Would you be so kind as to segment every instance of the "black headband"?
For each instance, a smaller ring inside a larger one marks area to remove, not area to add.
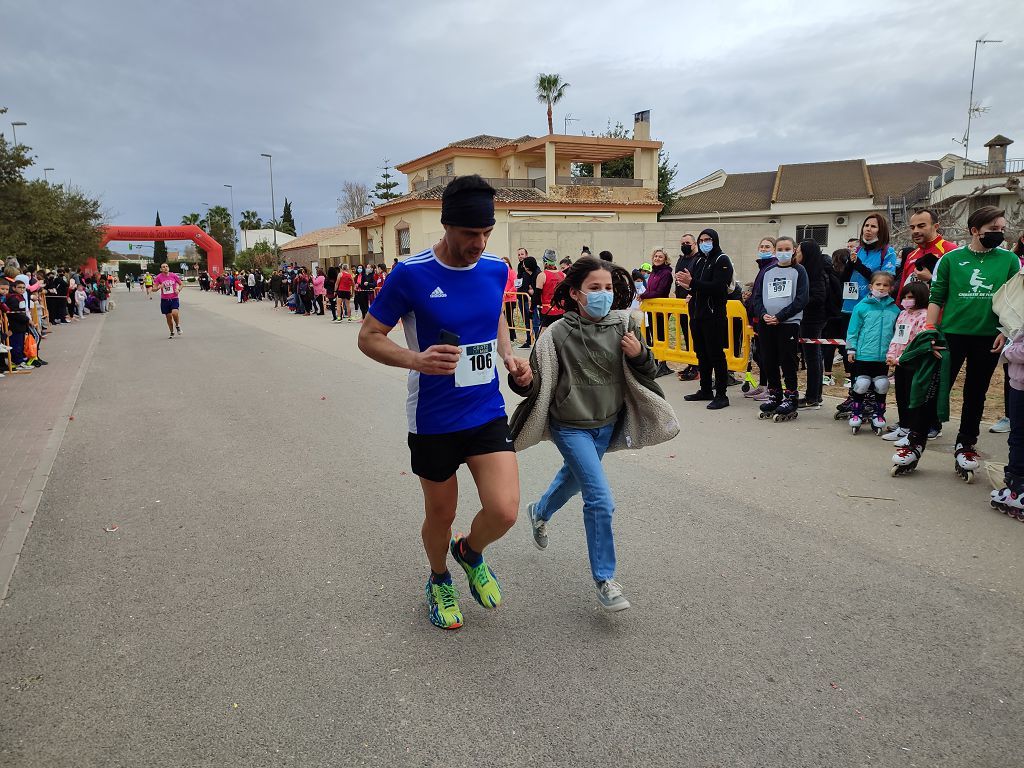
[[[468,189],[442,199],[442,207],[441,224],[476,229],[488,228],[495,225],[493,190],[482,190]]]

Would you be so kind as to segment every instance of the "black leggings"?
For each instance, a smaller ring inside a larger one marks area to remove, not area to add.
[[[767,385],[770,390],[777,392],[782,389],[783,378],[785,383],[785,389],[791,392],[797,390],[797,342],[800,326],[794,323],[771,325],[764,323],[759,328],[759,336],[761,340],[761,354],[766,371]]]
[[[316,295],[314,298],[314,306],[317,311],[315,313],[321,316],[325,314],[324,301],[324,295]]]
[[[368,314],[369,302],[369,293],[365,291],[355,291],[355,300],[356,308],[361,312],[361,318],[365,318]]]
[[[503,305],[506,320],[509,330],[511,340],[516,340],[516,332],[514,328],[514,313],[516,302],[514,301],[506,301]]]
[[[807,382],[805,396],[806,402],[817,402],[822,400],[822,386],[823,370],[822,345],[816,344],[803,344],[802,347],[806,370]],[[801,321],[800,330],[802,338],[815,339],[820,338],[826,324],[821,321]]]
[[[712,374],[714,374],[714,390],[718,396],[725,396],[728,384],[728,370],[724,347],[727,339],[728,330],[727,321],[724,314],[720,317],[692,318],[690,324],[695,352],[697,356],[700,375],[700,390],[706,392],[712,391]]]
[[[976,446],[988,388],[1000,356],[991,351],[995,336],[976,336],[956,334],[946,334],[950,357],[950,381],[955,381],[961,369],[966,365],[960,428],[956,438],[957,442],[969,447]]]

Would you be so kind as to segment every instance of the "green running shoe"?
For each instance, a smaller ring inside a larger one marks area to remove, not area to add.
[[[442,584],[435,584],[429,576],[426,586],[426,593],[430,614],[430,620],[432,624],[443,629],[459,629],[463,623],[463,617],[457,601],[459,596],[457,589],[450,583]]]
[[[459,542],[465,537],[457,536],[451,540],[450,551],[455,559],[465,571],[469,581],[471,593],[475,600],[483,607],[489,609],[496,608],[501,602],[501,591],[495,575],[482,556],[478,565],[472,566],[459,555]]]

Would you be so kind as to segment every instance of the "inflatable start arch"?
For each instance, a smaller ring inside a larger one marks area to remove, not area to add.
[[[148,226],[140,227],[118,226],[107,226],[102,228],[103,233],[100,248],[112,241],[132,241],[141,240],[148,241],[191,240],[207,252],[207,270],[213,278],[223,273],[223,250],[221,244],[199,227],[195,225],[181,225],[179,226]],[[97,268],[96,260],[91,258],[85,267],[95,272]]]

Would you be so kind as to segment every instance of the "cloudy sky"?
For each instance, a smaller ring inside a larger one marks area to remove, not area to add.
[[[680,186],[721,167],[733,172],[771,169],[779,163],[864,157],[876,161],[936,158],[961,149],[950,140],[964,133],[975,39],[985,36],[1006,42],[981,47],[974,99],[990,109],[972,124],[972,157],[984,156],[983,143],[998,132],[1019,140],[1009,155],[1024,158],[1024,1],[1004,0],[972,5],[958,0],[765,1],[686,2],[518,0],[351,3],[347,0],[207,1],[42,0],[5,4],[0,27],[0,105],[10,108],[5,120],[29,123],[17,135],[37,156],[36,176],[51,165],[50,179],[76,184],[101,197],[114,224],[151,224],[158,209],[165,224],[210,204],[230,205],[226,184],[233,184],[235,212],[250,208],[270,217],[267,153],[273,153],[277,207],[290,198],[300,232],[337,223],[336,198],[345,179],[376,183],[385,157],[395,164],[427,153],[457,139],[483,133],[507,136],[546,134],[545,108],[535,100],[533,82],[538,72],[556,72],[572,85],[555,113],[556,132],[571,112],[570,132],[602,131],[610,119],[630,125],[634,111],[651,109],[652,131],[678,165]]]

